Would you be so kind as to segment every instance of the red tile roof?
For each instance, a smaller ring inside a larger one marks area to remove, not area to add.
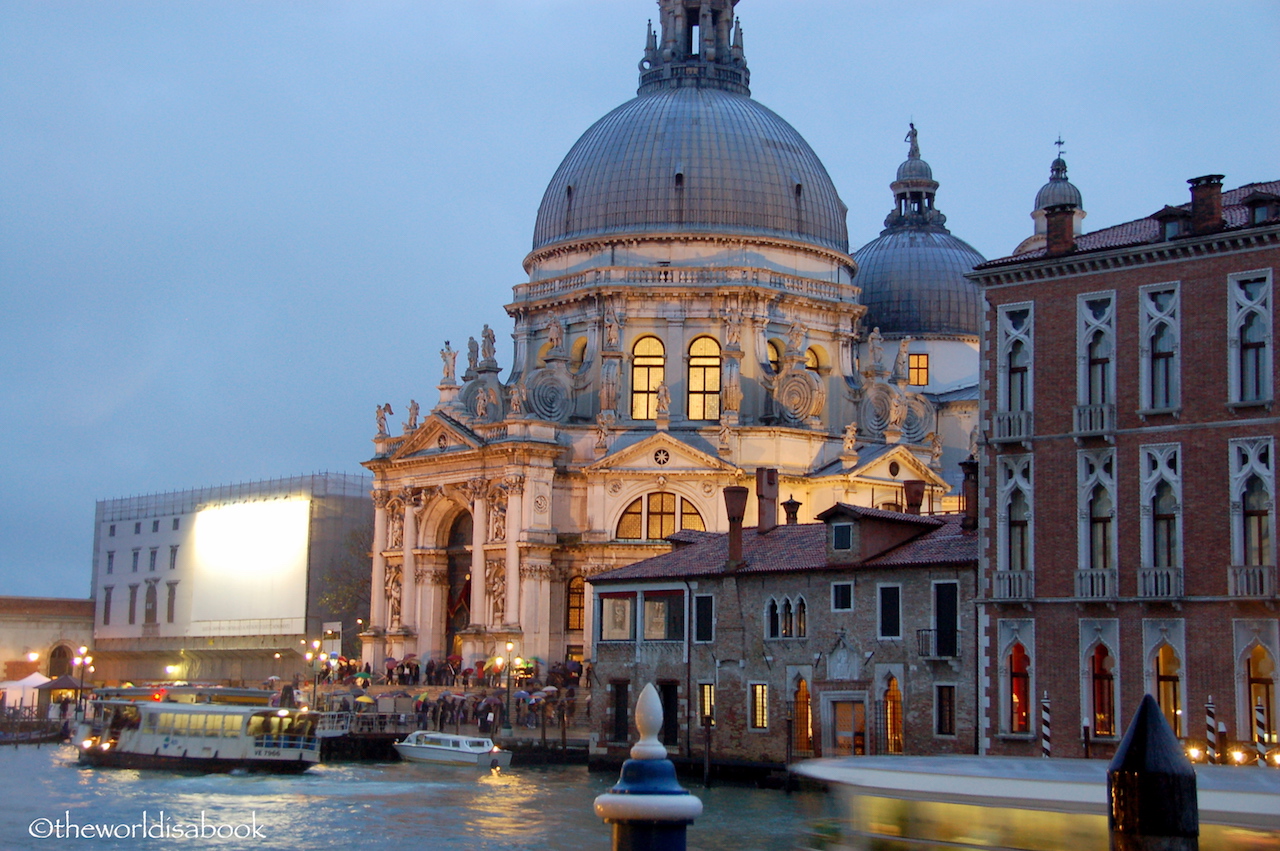
[[[1151,216],[1081,235],[1075,239],[1075,252],[1059,257],[1072,257],[1083,253],[1165,241],[1161,224],[1152,216],[1169,209],[1182,210],[1190,213],[1191,206],[1190,202],[1172,208],[1166,207]],[[1252,226],[1249,217],[1249,209],[1241,203],[1244,198],[1255,192],[1280,194],[1280,180],[1261,183],[1252,183],[1222,193],[1223,212],[1227,230],[1237,229]],[[1045,247],[1026,253],[992,260],[978,265],[974,269],[982,270],[1045,258],[1046,252]]]
[[[849,564],[829,564],[826,555],[827,523],[781,525],[761,536],[754,527],[743,529],[743,564],[737,574],[788,573],[830,569],[848,570]],[[911,540],[862,563],[863,567],[889,567],[922,565],[976,563],[978,556],[977,534],[960,530],[960,514],[918,516],[847,506],[868,516],[907,522],[930,527]],[[698,538],[665,554],[598,574],[589,580],[593,583],[626,582],[705,577],[723,574],[728,554],[728,533],[677,533],[680,538]]]

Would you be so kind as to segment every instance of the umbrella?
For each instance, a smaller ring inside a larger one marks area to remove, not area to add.
[[[402,661],[408,661],[417,658],[417,654],[413,653],[409,653],[403,657]]]
[[[359,679],[371,679],[371,674],[364,672],[358,672],[353,675],[354,678]]]
[[[366,695],[361,695],[356,698],[356,702],[367,703],[375,703],[375,699]]]
[[[281,677],[273,675],[267,677],[265,681],[272,682],[281,680]]]
[[[539,691],[549,694],[553,694],[558,691],[558,687],[548,685],[544,687]]]
[[[522,699],[530,697],[530,693],[524,690],[519,690],[513,693],[513,697],[517,699]]]
[[[461,663],[462,659],[462,656],[454,654],[456,655],[449,655],[446,660],[453,663]]]
[[[497,705],[501,706],[503,702],[502,699],[495,696],[490,696],[481,701],[479,705],[483,707],[487,705]]]

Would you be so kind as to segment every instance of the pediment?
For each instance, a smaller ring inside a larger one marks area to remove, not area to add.
[[[428,414],[418,429],[403,442],[390,457],[392,461],[432,455],[441,455],[462,450],[478,449],[486,442],[473,431],[447,415],[436,410]]]
[[[940,474],[921,461],[913,451],[904,445],[895,445],[872,457],[868,457],[869,453],[863,451],[861,463],[851,471],[854,476],[880,479],[921,480],[930,485],[936,485],[950,489],[950,485]],[[900,467],[896,475],[889,470],[890,464],[896,461]]]
[[[588,474],[607,472],[646,473],[719,472],[737,474],[742,472],[737,466],[730,464],[715,456],[684,443],[665,432],[658,432],[635,443],[621,448],[586,467],[584,471]]]

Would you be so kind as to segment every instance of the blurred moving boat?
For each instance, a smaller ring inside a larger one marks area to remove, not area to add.
[[[498,767],[507,767],[511,764],[512,753],[497,746],[488,738],[419,730],[412,733],[402,741],[394,744],[395,749],[402,759],[409,761],[453,765],[466,765],[489,768]]]

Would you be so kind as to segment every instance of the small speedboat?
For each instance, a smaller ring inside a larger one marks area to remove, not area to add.
[[[497,746],[488,738],[419,730],[410,734],[403,740],[394,744],[395,749],[402,759],[409,761],[451,765],[464,765],[488,768],[510,766],[512,753]]]

